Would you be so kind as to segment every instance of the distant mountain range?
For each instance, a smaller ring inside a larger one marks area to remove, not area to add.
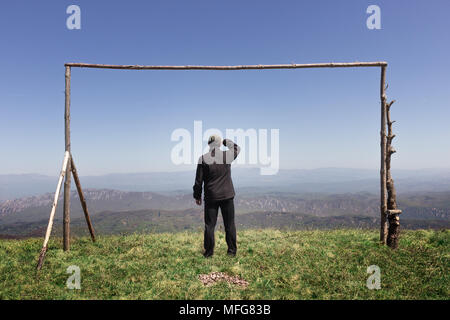
[[[377,170],[327,168],[311,170],[281,170],[276,176],[261,176],[258,169],[234,168],[232,172],[237,194],[235,200],[238,227],[264,227],[293,228],[378,227],[379,211],[379,174]],[[91,217],[96,228],[105,233],[114,233],[140,231],[177,231],[202,227],[202,208],[195,205],[192,196],[193,172],[114,174],[99,176],[85,176],[81,178]],[[57,177],[29,174],[25,175],[0,175],[0,237],[19,236],[42,236],[47,224]],[[410,228],[448,228],[450,224],[450,170],[393,170],[398,196],[398,203],[403,212],[401,216],[402,226]],[[71,217],[74,233],[85,234],[84,218],[77,193],[72,185]],[[55,215],[55,232],[60,232],[62,213],[62,195]]]
[[[310,227],[330,228],[339,227],[377,227],[379,216],[379,197],[375,194],[365,192],[336,194],[279,192],[250,192],[245,190],[238,193],[235,199],[237,218],[241,227],[272,227],[300,229]],[[195,205],[191,193],[176,192],[163,194],[152,192],[123,191],[108,189],[85,189],[85,195],[94,225],[107,233],[113,233],[139,231],[176,231],[201,227],[202,223],[202,208]],[[45,230],[53,197],[52,192],[41,195],[8,200],[0,202],[0,235],[42,235]],[[401,216],[402,225],[411,228],[448,228],[450,224],[450,192],[422,192],[399,195],[398,203],[403,212]],[[83,234],[85,230],[83,216],[77,193],[73,190],[71,194],[71,218],[75,229]],[[62,217],[62,198],[61,196],[56,217],[57,231]]]
[[[379,170],[334,168],[327,168],[307,170],[280,170],[278,174],[273,176],[261,176],[257,168],[246,169],[237,167],[232,170],[235,187],[247,192],[262,192],[329,193],[366,192],[375,193],[379,192]],[[110,174],[99,176],[81,176],[83,188],[110,189],[129,191],[145,191],[163,193],[177,191],[184,193],[191,192],[195,173],[193,169],[192,171],[149,173]],[[393,173],[398,193],[450,191],[450,169],[394,170]],[[58,176],[50,176],[34,174],[24,174],[22,175],[0,175],[0,201],[36,195],[55,191]]]

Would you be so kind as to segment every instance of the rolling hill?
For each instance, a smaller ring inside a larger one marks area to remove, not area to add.
[[[271,193],[239,192],[235,199],[238,228],[276,228],[298,230],[317,228],[372,228],[378,224],[379,214],[379,200],[377,195],[368,193],[322,194]],[[86,189],[85,194],[94,227],[100,231],[109,234],[128,233],[136,231],[155,232],[175,232],[185,230],[196,230],[203,225],[202,208],[195,205],[191,194],[177,193],[132,192],[104,189]],[[0,237],[22,236],[42,236],[46,228],[53,195],[49,193],[42,195],[4,201],[0,203]],[[450,192],[436,192],[434,193],[412,193],[399,196],[399,205],[403,211],[401,218],[403,227],[412,229],[425,228],[450,228]],[[72,191],[71,211],[72,229],[75,234],[85,234],[84,216],[76,192]],[[55,233],[60,232],[62,213],[62,199],[60,199],[55,222]]]

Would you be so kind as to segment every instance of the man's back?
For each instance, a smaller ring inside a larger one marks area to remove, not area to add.
[[[221,200],[233,198],[235,194],[234,188],[231,177],[231,162],[236,158],[240,151],[240,147],[231,141],[232,140],[224,139],[224,144],[230,149],[224,152],[217,147],[212,149],[207,153],[200,157],[197,168],[194,190],[194,199],[201,199],[202,185],[204,182],[205,201],[212,200]]]

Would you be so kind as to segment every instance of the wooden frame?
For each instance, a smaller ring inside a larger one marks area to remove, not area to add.
[[[65,251],[70,250],[70,195],[71,173],[73,174],[82,206],[91,236],[92,240],[95,241],[95,236],[82,190],[71,152],[70,127],[70,92],[71,68],[87,68],[110,69],[133,70],[221,70],[225,71],[236,70],[290,69],[321,68],[341,68],[364,67],[377,67],[381,68],[380,85],[381,117],[380,146],[380,221],[380,240],[383,244],[387,244],[388,232],[388,211],[391,215],[396,214],[396,221],[398,221],[398,214],[402,212],[396,208],[388,208],[388,201],[387,180],[390,175],[390,171],[386,168],[387,157],[390,157],[391,151],[387,152],[387,138],[386,134],[387,116],[387,110],[393,102],[387,104],[386,91],[386,74],[387,62],[381,61],[376,62],[327,63],[301,64],[252,65],[216,66],[204,66],[196,65],[174,66],[166,66],[156,65],[152,66],[138,65],[113,65],[78,63],[65,63],[65,151],[71,161],[67,161],[67,174],[65,174],[64,193],[64,205],[63,246]],[[54,212],[53,206],[52,211],[44,243],[44,247],[46,247],[51,228]],[[39,260],[38,269],[42,266],[42,262],[46,249],[43,248]],[[394,135],[389,135],[393,137],[389,138],[389,146]],[[58,183],[57,193],[59,193],[60,184]],[[54,207],[56,207],[57,198],[54,203]],[[64,177],[62,173],[60,180]],[[393,188],[393,181],[390,179]]]

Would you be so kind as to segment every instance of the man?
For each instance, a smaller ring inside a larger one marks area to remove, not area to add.
[[[204,212],[205,227],[204,234],[204,256],[207,258],[213,256],[215,242],[214,235],[215,227],[217,220],[219,206],[220,207],[224,223],[226,238],[228,249],[228,255],[235,256],[237,248],[236,241],[236,230],[234,218],[234,199],[235,193],[231,177],[231,162],[235,160],[240,151],[240,147],[228,139],[223,140],[223,145],[227,147],[227,151],[220,150],[222,143],[222,139],[217,135],[212,135],[208,140],[209,152],[201,156],[198,162],[195,181],[193,188],[193,196],[196,201],[197,205],[201,205],[202,185],[204,183],[204,199],[205,203]]]

